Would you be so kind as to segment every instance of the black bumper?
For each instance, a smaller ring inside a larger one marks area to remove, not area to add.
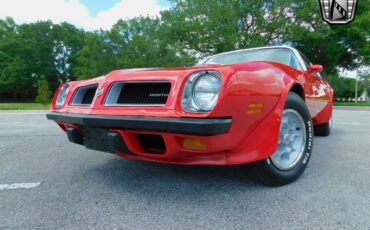
[[[46,115],[49,120],[53,120],[57,122],[84,126],[88,127],[112,129],[125,129],[173,133],[207,136],[215,135],[225,133],[229,130],[232,122],[232,118],[170,118],[152,117],[130,116],[106,116],[98,115],[76,114],[50,112]]]
[[[82,129],[82,127],[79,132],[74,128],[67,128],[67,136],[69,141],[76,144],[84,145],[86,148],[95,150],[100,151],[112,153],[119,152],[129,154],[133,154],[128,148],[125,142],[119,133],[114,132],[110,132],[104,129],[96,128],[87,128]]]

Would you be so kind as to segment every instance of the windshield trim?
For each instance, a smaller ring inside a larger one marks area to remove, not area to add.
[[[301,68],[302,71],[307,71],[307,69],[305,65],[304,64],[303,58],[300,56],[299,51],[292,47],[284,46],[267,46],[265,47],[260,47],[244,49],[237,50],[220,53],[209,57],[200,63],[203,64],[207,64],[206,62],[215,57],[226,54],[230,54],[235,53],[247,51],[259,50],[268,49],[287,49],[291,50],[297,59]]]

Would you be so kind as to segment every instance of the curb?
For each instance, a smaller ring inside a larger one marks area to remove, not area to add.
[[[370,106],[334,106],[334,109],[337,110],[353,110],[366,111],[370,111]]]

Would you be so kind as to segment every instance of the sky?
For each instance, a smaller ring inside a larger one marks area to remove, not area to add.
[[[160,11],[167,9],[172,5],[168,0],[0,0],[0,20],[10,16],[18,23],[26,23],[35,22],[39,20],[50,20],[55,23],[59,23],[65,21],[75,25],[75,26],[89,30],[103,29],[108,30],[120,19],[130,19],[141,15],[158,16]]]

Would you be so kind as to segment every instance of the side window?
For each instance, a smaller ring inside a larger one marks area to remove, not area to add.
[[[313,64],[301,53],[300,54],[304,62],[304,65],[305,63],[307,70],[309,66]]]
[[[301,66],[298,61],[295,55],[293,55],[295,54],[291,52],[290,64],[289,65],[294,68],[300,70],[302,70]]]
[[[303,60],[305,65],[306,65],[307,70],[309,66],[313,64],[300,52],[299,53],[301,56]],[[317,73],[314,75],[320,78],[322,77],[320,73]]]

